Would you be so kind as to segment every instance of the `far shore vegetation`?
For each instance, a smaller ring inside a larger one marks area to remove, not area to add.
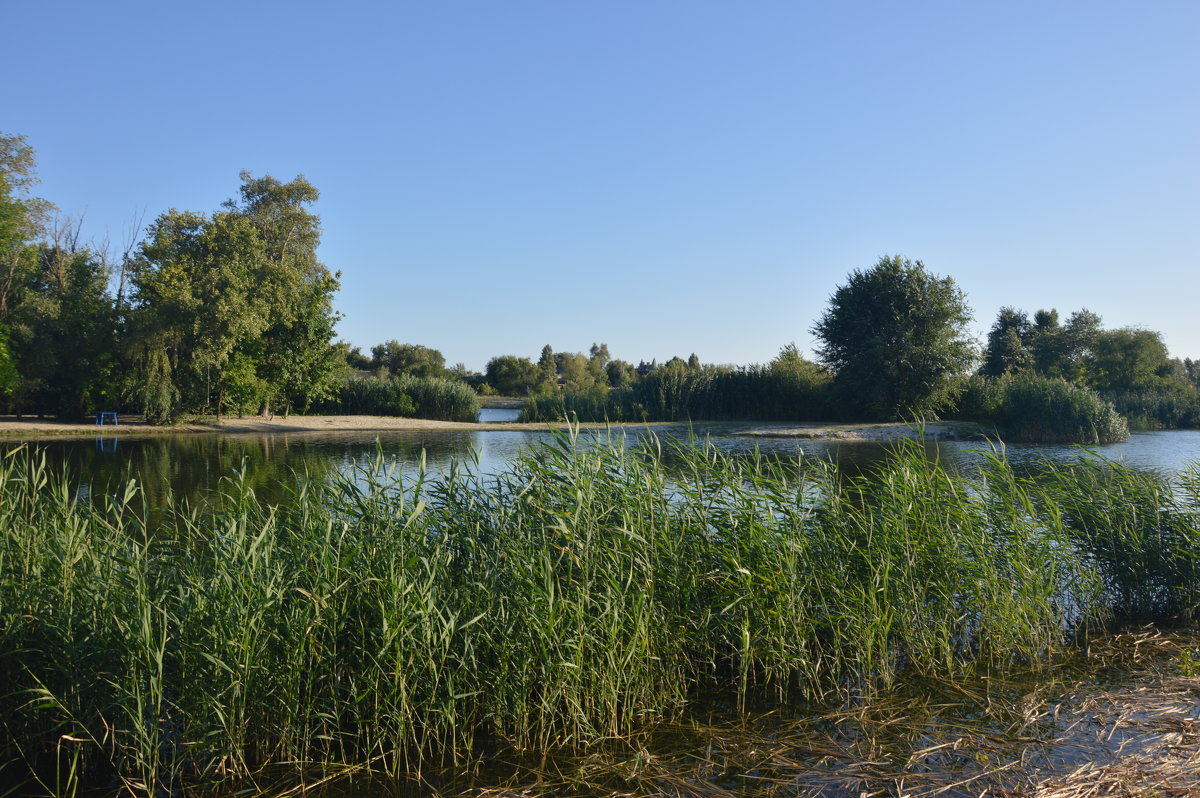
[[[22,136],[0,135],[0,412],[83,420],[99,410],[143,415],[151,423],[168,425],[196,415],[359,414],[467,421],[475,418],[481,396],[521,397],[523,420],[636,421],[929,421],[941,418],[977,421],[1009,440],[1097,443],[1123,439],[1129,430],[1200,427],[1200,363],[1170,356],[1158,332],[1132,328],[1105,329],[1099,316],[1083,308],[1062,321],[1057,310],[1002,308],[982,347],[966,334],[972,317],[965,295],[952,278],[934,275],[920,262],[892,255],[850,275],[811,327],[819,342],[814,363],[788,343],[769,364],[707,365],[694,355],[636,364],[613,357],[602,342],[583,354],[544,347],[537,357],[498,354],[481,374],[447,362],[438,349],[391,340],[372,347],[369,355],[334,338],[333,298],[340,277],[317,258],[321,221],[312,209],[319,191],[300,175],[289,182],[243,172],[234,197],[212,212],[170,210],[129,236],[119,249],[82,242],[81,226],[32,193],[37,181],[33,149]]]

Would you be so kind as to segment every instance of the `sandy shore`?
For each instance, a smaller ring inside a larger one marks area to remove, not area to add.
[[[222,418],[220,424],[209,418],[167,427],[148,424],[136,416],[123,417],[118,425],[97,426],[93,423],[65,422],[27,417],[0,416],[0,436],[35,437],[66,435],[91,436],[181,434],[263,434],[353,431],[400,431],[433,430],[469,431],[498,430],[527,430],[536,431],[561,428],[562,424],[501,422],[497,423],[455,422],[375,416],[294,416],[268,418],[259,417]],[[903,423],[859,424],[737,423],[733,422],[685,424],[663,422],[647,424],[583,424],[580,429],[669,430],[690,430],[698,436],[710,435],[739,437],[891,441],[918,436],[918,428]],[[967,422],[939,422],[923,425],[925,440],[968,440],[982,438],[986,432],[979,425]]]
[[[279,416],[270,419],[261,417],[223,417],[218,425],[213,418],[189,421],[172,426],[158,426],[147,423],[136,416],[122,417],[118,425],[99,426],[91,422],[69,422],[29,417],[18,419],[12,416],[0,416],[0,435],[131,435],[197,433],[239,434],[288,433],[340,431],[452,430],[527,429],[547,429],[549,425],[542,423],[488,423],[456,422],[376,416],[292,416],[286,418]]]

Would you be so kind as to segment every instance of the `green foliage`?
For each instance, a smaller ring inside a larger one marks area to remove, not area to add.
[[[1026,374],[996,378],[975,376],[966,381],[955,415],[960,418],[994,424],[1006,440],[1018,442],[1098,444],[1120,441],[1129,437],[1128,423],[1110,403],[1091,390],[1062,379]]]
[[[1117,411],[1127,418],[1134,429],[1200,429],[1200,391],[1194,385],[1166,382],[1157,386],[1135,391],[1116,391],[1105,394],[1105,398],[1112,402]]]
[[[1030,369],[1032,362],[1032,356],[1028,344],[1031,332],[1031,326],[1026,312],[1009,307],[1005,307],[1000,310],[997,320],[989,332],[984,357],[984,362],[979,371],[981,375],[997,377],[1010,373],[1020,373]]]
[[[532,391],[539,381],[541,373],[538,367],[530,359],[509,355],[503,355],[490,359],[485,368],[486,383],[492,387],[495,393],[505,396],[522,396]]]
[[[538,361],[539,376],[537,386],[538,391],[544,393],[552,392],[557,389],[557,360],[551,347],[548,343],[543,348]]]
[[[395,340],[391,340],[383,344],[372,347],[372,357],[369,364],[372,370],[384,369],[393,376],[406,375],[421,377],[443,377],[447,375],[444,355],[437,350],[420,345],[402,344]]]
[[[1170,372],[1169,355],[1160,334],[1154,331],[1129,328],[1119,328],[1098,333],[1094,341],[1092,357],[1088,369],[1088,384],[1100,392],[1127,392],[1149,390],[1163,386],[1168,380]]]
[[[1200,608],[1200,472],[1194,465],[1173,484],[1150,472],[1141,472],[1098,458],[1071,465],[1054,465],[1041,478],[1048,496],[1058,508],[1082,551],[1095,558],[1113,613],[1122,620],[1144,622],[1168,619],[1179,621],[1194,621]]]
[[[786,348],[768,367],[749,367],[741,369],[691,369],[681,360],[655,369],[626,388],[602,392],[575,393],[568,391],[530,398],[523,407],[521,419],[527,421],[571,420],[596,421],[766,420],[822,420],[830,417],[829,376],[817,366],[801,358],[794,347]]]
[[[478,397],[470,387],[462,381],[443,378],[402,375],[395,377],[348,377],[341,383],[331,397],[318,401],[313,408],[316,413],[343,415],[383,415],[457,421],[473,421],[479,409]]]
[[[133,349],[143,353],[136,361],[156,372],[142,372],[141,382],[170,379],[172,390],[152,389],[157,407],[147,415],[166,423],[186,412],[220,412],[232,405],[242,410],[249,391],[257,394],[265,411],[274,406],[305,408],[330,390],[340,357],[331,339],[337,316],[331,308],[338,281],[315,256],[320,234],[319,218],[304,207],[318,199],[317,190],[301,177],[284,184],[271,177],[254,178],[243,171],[240,201],[230,200],[213,216],[171,210],[154,221],[132,264],[132,283],[136,296],[129,324]],[[236,358],[237,374],[226,378],[225,371]],[[148,355],[147,347],[164,347],[162,354]],[[225,389],[237,391],[237,399],[227,399]],[[246,371],[253,365],[253,379]]]
[[[975,357],[966,328],[971,316],[963,293],[950,277],[940,278],[929,273],[920,261],[913,262],[898,256],[884,257],[868,271],[856,270],[831,298],[827,310],[811,330],[820,339],[819,360],[834,373],[835,385],[845,405],[871,417],[894,419],[926,418],[951,404],[958,376],[966,372]]]
[[[636,367],[626,361],[617,359],[608,361],[605,366],[605,375],[610,388],[626,388],[631,386],[638,378]]]

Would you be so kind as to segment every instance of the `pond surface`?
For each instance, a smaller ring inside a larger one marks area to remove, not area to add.
[[[240,471],[262,499],[281,499],[288,487],[305,478],[321,478],[381,455],[413,474],[423,458],[430,472],[446,471],[456,460],[488,474],[502,471],[523,449],[553,437],[548,431],[512,430],[429,430],[225,435],[195,434],[50,439],[0,442],[4,450],[24,444],[43,452],[52,468],[67,466],[81,495],[99,491],[114,491],[130,479],[139,480],[152,506],[160,506],[168,491],[185,498],[217,490],[221,481]],[[1175,473],[1200,459],[1200,431],[1139,432],[1123,443],[1092,447],[1031,445],[1007,445],[1003,453],[1017,466],[1032,468],[1045,461],[1065,461],[1092,453],[1139,468]],[[885,455],[893,445],[866,441],[810,440],[741,437],[727,434],[706,439],[729,454],[748,455],[756,451],[787,459],[825,458],[855,470],[865,468]],[[979,442],[924,443],[925,454],[956,470],[972,470],[990,445]],[[624,436],[629,444],[641,439],[646,433],[633,430]],[[657,432],[663,438],[682,433],[676,428]],[[703,441],[704,429],[699,428],[696,437]]]

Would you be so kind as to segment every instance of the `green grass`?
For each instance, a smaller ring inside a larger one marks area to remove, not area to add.
[[[633,734],[672,714],[700,690],[721,689],[735,702],[766,696],[788,701],[871,694],[910,672],[952,679],[980,668],[1035,664],[1065,645],[1072,632],[1121,617],[1164,619],[1190,616],[1200,595],[1196,556],[1198,480],[1190,475],[1174,486],[1106,462],[1056,470],[1044,481],[1021,477],[1000,459],[984,458],[977,476],[952,474],[908,444],[868,476],[852,476],[822,463],[803,468],[766,459],[731,459],[710,448],[627,447],[619,440],[560,438],[530,451],[499,476],[480,476],[465,468],[402,478],[385,461],[343,478],[306,484],[282,506],[261,503],[245,481],[230,480],[221,502],[172,505],[151,519],[133,509],[136,486],[91,504],[76,502],[64,474],[49,473],[36,453],[9,454],[0,470],[0,778],[12,783],[33,773],[63,794],[77,779],[142,795],[186,785],[230,783],[265,770],[353,766],[409,777],[436,763],[461,767],[501,743],[542,752]]]

